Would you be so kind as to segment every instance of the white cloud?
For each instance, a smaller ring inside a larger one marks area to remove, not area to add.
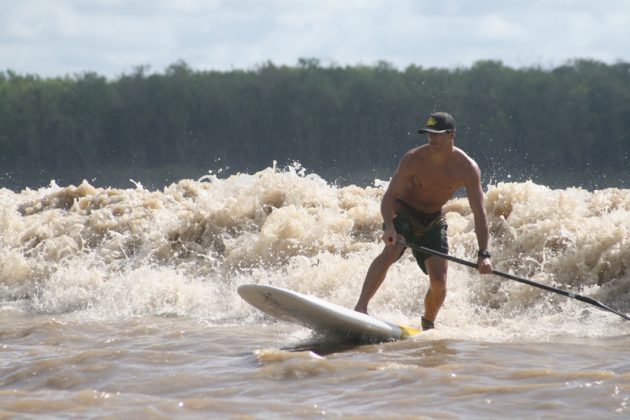
[[[493,0],[446,0],[439,2],[423,0],[212,0],[59,0],[52,2],[42,0],[0,1],[0,68],[52,76],[91,70],[113,77],[140,65],[149,65],[158,71],[181,58],[195,68],[213,69],[250,68],[269,60],[279,64],[295,64],[300,57],[313,57],[339,64],[371,64],[379,60],[389,61],[401,68],[411,64],[444,67],[471,64],[478,59],[499,59],[510,65],[559,64],[569,58],[584,57],[610,61],[630,59],[630,3],[625,0],[601,0],[597,2],[578,0],[513,1]]]
[[[492,40],[500,40],[504,42],[507,40],[521,39],[526,34],[520,23],[514,20],[510,20],[499,15],[494,14],[490,14],[481,18],[479,24],[480,28],[479,33],[480,37]]]

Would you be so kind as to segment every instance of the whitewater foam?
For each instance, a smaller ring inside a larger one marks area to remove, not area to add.
[[[369,263],[380,251],[381,218],[379,209],[386,182],[377,181],[372,187],[331,185],[318,176],[293,167],[278,169],[274,167],[252,174],[238,174],[222,179],[214,175],[195,180],[182,180],[159,191],[147,191],[139,183],[128,189],[97,188],[87,183],[63,187],[53,184],[45,188],[16,192],[0,189],[0,301],[21,301],[23,309],[37,313],[55,313],[100,318],[121,318],[146,314],[162,316],[190,316],[221,323],[237,319],[255,319],[261,316],[239,300],[235,288],[242,283],[271,284],[314,295],[353,308]],[[492,240],[494,268],[587,295],[623,311],[630,310],[630,190],[609,189],[590,192],[579,187],[557,190],[531,183],[500,183],[489,187],[485,199]],[[483,326],[485,337],[496,326],[496,337],[522,332],[532,323],[549,334],[561,324],[564,331],[577,330],[586,322],[598,327],[615,318],[578,302],[491,276],[480,277],[475,271],[451,263],[449,270],[449,294],[439,320],[445,331],[465,322]],[[428,282],[409,253],[394,265],[370,307],[374,314],[404,323],[417,323]],[[465,198],[457,198],[445,205],[452,255],[473,260],[477,247],[471,211]]]

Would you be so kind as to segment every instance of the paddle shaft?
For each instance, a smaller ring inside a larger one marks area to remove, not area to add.
[[[609,307],[594,299],[553,287],[539,283],[533,281],[525,278],[521,278],[507,273],[501,272],[497,270],[493,270],[492,273],[498,276],[542,289],[581,301],[595,306],[601,309],[615,314],[629,321],[630,317]],[[478,264],[449,255],[424,247],[407,244],[405,246],[417,251],[430,255],[441,257],[454,262],[473,268],[478,268]]]

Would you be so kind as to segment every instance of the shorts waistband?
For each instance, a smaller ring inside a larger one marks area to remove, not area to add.
[[[406,213],[418,222],[424,226],[428,226],[444,215],[441,210],[437,212],[431,213],[424,213],[419,211],[403,200],[398,197],[395,201],[403,207]]]

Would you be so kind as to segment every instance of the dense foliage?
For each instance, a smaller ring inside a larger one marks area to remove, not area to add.
[[[452,112],[458,123],[457,145],[476,158],[487,181],[530,178],[554,185],[570,176],[578,184],[608,177],[623,186],[630,171],[630,63],[606,64],[589,60],[577,60],[553,69],[532,68],[514,69],[495,61],[481,61],[471,67],[451,70],[411,66],[401,71],[384,62],[371,66],[321,66],[316,59],[301,59],[296,66],[278,66],[268,63],[251,70],[197,71],[181,62],[172,65],[161,74],[150,74],[143,66],[112,81],[93,73],[50,79],[7,71],[0,74],[0,186],[16,187],[45,183],[52,178],[69,183],[97,177],[96,183],[113,183],[132,178],[156,185],[185,174],[200,176],[210,169],[226,168],[228,172],[261,170],[275,160],[282,164],[299,161],[308,169],[331,180],[336,177],[353,181],[389,175],[404,151],[426,140],[415,132],[433,109]]]

